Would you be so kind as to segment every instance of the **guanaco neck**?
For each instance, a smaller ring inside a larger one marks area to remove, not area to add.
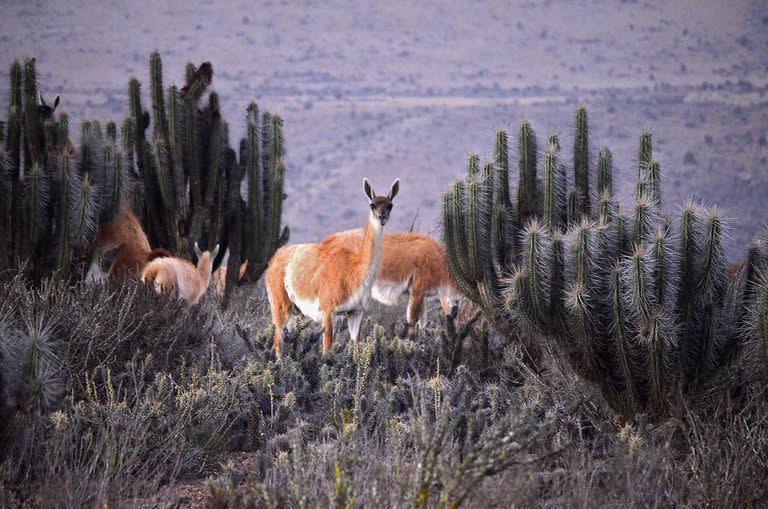
[[[206,288],[210,283],[212,268],[212,259],[208,256],[203,256],[196,267],[200,280]]]
[[[383,247],[383,227],[379,219],[371,213],[368,221],[363,231],[363,235],[358,254],[359,267],[361,268],[361,288],[370,288],[377,274],[380,263]]]

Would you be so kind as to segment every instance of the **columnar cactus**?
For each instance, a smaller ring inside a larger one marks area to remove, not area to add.
[[[91,241],[100,222],[108,219],[114,211],[113,200],[123,192],[115,190],[114,183],[126,181],[125,169],[106,157],[112,144],[105,145],[99,123],[85,122],[82,127],[82,161],[78,163],[71,158],[67,146],[70,137],[67,114],[54,114],[57,104],[38,103],[36,61],[28,58],[23,67],[15,61],[10,68],[11,87],[4,151],[0,152],[0,200],[4,208],[0,225],[3,247],[0,257],[0,270],[21,267],[34,283],[52,274],[64,279],[84,277],[88,265]]]
[[[598,158],[597,173],[597,181],[596,185],[598,196],[602,195],[607,192],[609,195],[613,194],[613,181],[612,154],[609,148],[603,147],[600,151]]]
[[[646,170],[652,159],[652,133],[648,130],[644,130],[641,134],[638,155],[638,181],[643,179],[641,177],[644,170]]]
[[[681,209],[678,229],[660,210],[661,185],[660,168],[650,154],[650,134],[643,133],[641,152],[648,161],[638,179],[646,184],[626,213],[612,195],[612,157],[608,148],[601,149],[596,170],[597,207],[589,215],[583,190],[589,188],[583,163],[588,145],[586,138],[575,145],[582,174],[567,198],[569,224],[561,221],[567,191],[559,183],[557,139],[550,137],[544,159],[542,201],[526,210],[542,209],[541,222],[534,216],[515,234],[519,239],[515,252],[503,252],[486,232],[488,197],[505,195],[493,173],[470,171],[466,180],[458,180],[443,199],[444,234],[450,268],[464,294],[479,305],[501,334],[550,341],[580,375],[598,385],[609,402],[627,417],[642,411],[657,417],[674,411],[677,396],[693,392],[745,342],[745,335],[765,335],[765,284],[757,280],[757,254],[751,253],[745,269],[727,276],[722,244],[725,228],[720,211],[689,201]],[[577,132],[586,135],[586,111],[580,108],[577,117]],[[521,131],[521,147],[530,146],[528,122]]]
[[[229,146],[228,127],[221,115],[218,93],[211,91],[207,96],[207,104],[201,105],[212,81],[213,69],[209,62],[198,67],[187,64],[185,86],[180,90],[173,85],[163,92],[162,62],[158,53],[150,56],[150,68],[153,128],[151,142],[145,138],[151,115],[141,107],[140,83],[133,78],[129,85],[130,114],[124,126],[132,142],[129,153],[141,178],[133,192],[139,197],[133,201],[153,246],[163,247],[182,257],[191,258],[194,242],[210,246],[220,244],[221,259],[231,240],[238,245],[228,247],[241,251],[232,258],[248,262],[246,280],[255,281],[260,277],[273,253],[288,240],[289,230],[281,227],[285,152],[281,117],[265,113],[261,118],[255,102],[248,107],[246,137],[241,144],[240,161],[233,163],[243,172],[227,167],[234,152]],[[248,199],[230,203],[246,174],[248,185]],[[230,225],[229,220],[236,221],[239,226]]]
[[[591,210],[591,200],[589,184],[589,144],[587,111],[585,107],[578,107],[576,114],[576,120],[574,142],[574,162],[575,188],[579,194],[579,209],[581,214],[585,215],[589,215]]]
[[[550,231],[564,230],[567,224],[568,215],[567,210],[566,184],[563,166],[559,161],[558,154],[551,146],[544,157],[543,200],[543,218],[545,227]]]
[[[521,125],[520,129],[519,144],[519,175],[517,201],[518,227],[523,227],[531,218],[537,214],[537,200],[538,196],[537,181],[537,148],[535,135],[530,122],[524,121]]]

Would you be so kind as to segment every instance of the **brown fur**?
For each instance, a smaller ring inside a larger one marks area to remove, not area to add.
[[[327,352],[331,347],[333,339],[333,313],[348,313],[348,325],[353,341],[358,339],[363,312],[366,308],[377,266],[383,237],[383,227],[388,220],[392,205],[391,201],[399,190],[399,181],[394,181],[388,197],[376,196],[366,178],[365,187],[371,210],[367,224],[362,233],[360,242],[353,249],[332,235],[319,243],[286,246],[277,251],[270,261],[266,274],[266,284],[275,327],[274,344],[275,351],[279,356],[283,334],[283,329],[295,308],[311,309],[312,318],[323,323],[323,353]]]
[[[406,315],[406,320],[410,326],[418,322],[423,326],[426,319],[425,309],[423,303],[427,295],[438,292],[443,311],[447,316],[460,295],[448,268],[446,256],[443,246],[430,236],[419,233],[403,232],[385,233],[382,257],[377,276],[376,286],[386,286],[400,285],[405,286],[403,294],[409,297]],[[333,235],[351,249],[360,242],[362,235],[361,229],[353,229]],[[381,298],[381,293],[374,287],[373,298],[387,305],[396,304],[391,299]]]
[[[190,261],[173,257],[165,257],[154,259],[145,266],[141,275],[141,281],[153,281],[157,293],[165,292],[176,296],[180,299],[185,300],[189,307],[197,304],[207,289],[210,283],[213,260],[218,252],[218,246],[211,252],[207,251],[201,253],[195,244],[198,257],[197,266],[193,265]]]
[[[151,257],[157,257],[158,251],[152,252],[148,239],[135,215],[127,205],[112,223],[101,225],[95,241],[95,252],[98,256],[102,256],[111,250],[117,249],[117,255],[107,276],[111,278],[131,273],[139,275]]]

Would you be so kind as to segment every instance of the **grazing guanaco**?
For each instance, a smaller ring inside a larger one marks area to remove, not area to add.
[[[145,266],[141,275],[141,281],[152,281],[157,294],[164,292],[174,295],[185,301],[189,307],[196,305],[207,289],[210,283],[213,261],[219,250],[218,244],[212,251],[201,252],[196,241],[194,248],[198,260],[196,266],[187,260],[174,257],[163,257],[154,259]]]
[[[128,204],[124,204],[124,207],[112,223],[102,224],[99,228],[94,244],[95,254],[99,257],[105,257],[106,253],[116,251],[116,255],[108,273],[109,278],[119,277],[128,274],[140,275],[146,264],[156,258],[170,256],[169,252],[161,248],[152,250],[147,237],[138,219]]]
[[[354,249],[332,235],[319,243],[286,246],[277,251],[270,261],[266,273],[266,285],[275,328],[274,343],[276,354],[280,355],[283,330],[290,316],[296,309],[306,316],[323,325],[323,354],[330,350],[333,339],[333,315],[341,313],[347,314],[349,332],[352,339],[358,341],[364,312],[367,308],[375,278],[381,259],[383,243],[383,229],[390,216],[393,200],[399,189],[399,178],[394,181],[387,196],[377,196],[368,180],[364,178],[364,191],[369,201],[370,213],[360,241]]]
[[[460,296],[449,270],[444,249],[438,241],[425,234],[408,232],[395,232],[384,234],[383,253],[377,276],[372,289],[372,299],[387,305],[396,305],[406,298],[408,302],[406,313],[406,327],[410,328],[418,322],[422,328],[426,323],[427,309],[423,304],[426,296],[437,293],[444,313],[448,315]],[[362,229],[352,229],[332,235],[349,248],[353,249],[362,239]]]

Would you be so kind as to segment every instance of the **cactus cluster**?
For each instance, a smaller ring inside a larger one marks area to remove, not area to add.
[[[53,114],[57,104],[47,105],[38,92],[35,58],[30,58],[23,66],[17,61],[11,65],[8,119],[4,123],[0,154],[0,202],[3,208],[0,223],[0,271],[21,267],[32,280],[38,282],[44,277],[55,273],[61,278],[82,278],[88,269],[90,246],[98,224],[112,219],[126,189],[127,175],[124,157],[113,136],[105,138],[99,122],[85,122],[82,126],[82,164],[73,159],[69,139],[69,122],[66,114]]]
[[[150,58],[152,115],[142,107],[141,84],[134,78],[128,83],[129,112],[120,129],[111,121],[104,130],[98,121],[83,121],[78,158],[70,141],[67,114],[54,114],[55,108],[39,101],[34,59],[28,59],[23,67],[16,61],[11,67],[8,120],[0,121],[0,200],[3,209],[0,224],[0,271],[20,267],[36,282],[53,273],[64,279],[82,279],[90,264],[94,237],[99,226],[113,221],[128,201],[143,224],[152,247],[163,247],[177,255],[190,259],[195,241],[204,246],[221,244],[220,259],[229,248],[231,265],[249,262],[245,280],[257,281],[274,251],[288,240],[289,230],[281,226],[285,165],[285,150],[281,117],[260,111],[254,102],[247,111],[247,135],[240,143],[240,159],[229,144],[228,127],[221,115],[218,94],[208,91],[214,73],[211,64],[187,65],[185,86],[164,89],[161,58],[155,51]],[[238,281],[236,268],[227,284],[227,295]],[[247,175],[248,195],[241,197],[241,184]]]
[[[152,246],[165,248],[177,255],[188,258],[192,256],[192,247],[196,241],[202,246],[220,245],[221,258],[228,247],[231,281],[227,282],[227,295],[236,281],[240,262],[248,261],[247,280],[254,281],[259,278],[273,252],[288,240],[289,230],[281,227],[285,151],[281,117],[264,112],[260,117],[257,105],[251,102],[247,114],[247,134],[240,144],[240,161],[229,144],[228,126],[221,116],[218,93],[211,91],[204,97],[212,81],[213,71],[211,64],[206,62],[197,67],[190,63],[186,69],[186,83],[180,90],[174,85],[164,90],[161,56],[156,52],[150,56],[150,84],[152,115],[142,107],[140,82],[133,77],[129,83],[130,114],[122,125],[128,157],[135,165],[138,175],[134,196],[134,211],[141,217]],[[248,199],[241,198],[241,182],[247,175]],[[153,127],[150,140],[146,132],[151,123]]]
[[[558,137],[551,134],[540,164],[531,169],[536,143],[529,121],[523,122],[520,132],[520,173],[516,221],[503,221],[513,209],[509,203],[507,134],[500,130],[496,137],[495,160],[488,161],[480,172],[476,155],[471,155],[468,176],[457,181],[443,197],[443,230],[450,268],[461,290],[478,305],[502,334],[536,338],[550,342],[581,376],[598,384],[607,400],[624,415],[646,412],[656,416],[668,413],[677,396],[695,391],[705,379],[730,359],[735,350],[753,335],[765,315],[766,288],[757,279],[767,255],[756,245],[741,269],[727,272],[722,240],[726,229],[721,212],[689,200],[682,205],[677,222],[662,212],[660,165],[653,159],[651,134],[645,131],[641,136],[638,179],[634,201],[628,209],[620,206],[613,193],[612,156],[609,148],[600,149],[596,167],[596,194],[591,196],[587,111],[580,107],[576,114],[573,185],[569,190]]]

